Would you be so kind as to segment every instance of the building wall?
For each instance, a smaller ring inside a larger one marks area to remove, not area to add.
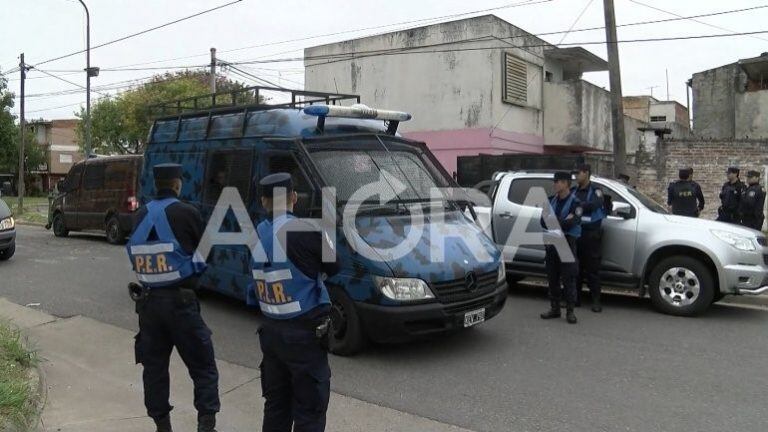
[[[700,137],[714,139],[731,138],[735,136],[735,119],[736,101],[735,97],[738,86],[739,72],[739,65],[733,64],[695,74],[694,73],[692,86],[693,100],[693,123],[695,134]]]
[[[644,122],[650,122],[650,106],[652,98],[648,96],[628,96],[623,98],[623,106],[625,115]]]
[[[720,188],[726,180],[726,169],[730,166],[740,167],[743,181],[747,170],[756,170],[762,173],[761,181],[765,184],[768,167],[768,140],[680,140],[676,141],[649,142],[638,154],[637,162],[638,176],[637,186],[639,190],[653,197],[662,204],[666,204],[666,190],[670,182],[677,180],[680,167],[692,167],[694,171],[694,180],[700,184],[705,197],[705,208],[701,216],[715,220],[720,203],[719,198]]]
[[[768,138],[768,90],[740,93],[736,94],[735,128],[736,138],[747,138],[751,139]]]

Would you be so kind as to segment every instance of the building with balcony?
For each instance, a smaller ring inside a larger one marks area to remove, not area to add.
[[[63,178],[75,163],[84,159],[83,154],[78,144],[75,130],[79,119],[60,119],[58,120],[39,120],[28,123],[28,128],[33,135],[37,144],[41,146],[46,156],[45,163],[38,167],[29,167],[30,173],[35,175],[35,181],[29,186],[43,192],[47,192],[54,188],[57,181]]]

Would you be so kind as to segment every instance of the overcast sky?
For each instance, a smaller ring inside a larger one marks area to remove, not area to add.
[[[525,0],[393,0],[377,1],[325,0],[244,0],[239,3],[150,33],[92,51],[91,65],[108,68],[138,64],[138,68],[199,65],[209,62],[209,47],[217,47],[221,58],[230,61],[300,57],[304,47],[421,25],[417,23],[380,28],[388,25],[516,4]],[[686,104],[685,82],[694,73],[768,52],[768,36],[764,35],[620,45],[624,95],[650,94],[652,85],[654,97],[666,99],[665,70],[669,70],[670,97]],[[0,28],[0,73],[18,65],[18,54],[24,51],[28,65],[85,48],[85,13],[77,0],[0,0],[3,22]],[[85,0],[90,9],[92,46],[225,3],[232,0]],[[568,30],[584,10],[574,29],[603,26],[603,0],[528,0],[535,4],[498,10],[491,12],[532,34]],[[688,21],[619,28],[619,40],[768,30],[768,8],[699,19],[706,24]],[[637,0],[643,3],[685,16],[767,5],[768,0]],[[27,118],[70,118],[85,99],[84,91],[76,94],[27,98]],[[303,77],[301,61],[250,65],[248,71],[286,87],[301,88]],[[627,0],[615,0],[618,24],[669,18],[673,16]],[[65,79],[84,85],[86,74],[74,72],[85,67],[85,53],[39,66]],[[27,94],[32,95],[79,89],[72,85],[32,70],[27,81]],[[126,85],[128,80],[147,78],[161,70],[105,71],[91,81],[93,86]],[[604,41],[604,30],[568,34],[564,43]],[[288,40],[373,27],[377,28],[289,43],[272,44]],[[606,73],[588,74],[585,78],[607,89],[608,77]],[[587,49],[607,59],[604,45],[587,45]],[[8,75],[10,88],[18,92],[19,76],[18,72]],[[550,43],[559,43],[564,35],[542,36]]]

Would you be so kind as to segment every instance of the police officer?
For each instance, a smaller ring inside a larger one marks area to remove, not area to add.
[[[745,186],[739,179],[739,174],[740,170],[736,167],[729,167],[727,170],[727,180],[723,185],[719,197],[721,201],[721,205],[718,209],[718,214],[717,221],[737,224],[740,223],[739,214],[739,202]]]
[[[704,200],[702,192],[697,183],[690,181],[690,173],[689,169],[679,169],[679,180],[670,184],[668,188],[668,200],[667,204],[671,206],[673,214],[693,217],[697,217],[704,206]]]
[[[697,200],[699,204],[698,209],[699,214],[704,208],[705,203],[704,198],[703,192],[701,186],[695,181],[693,177],[694,173],[694,169],[692,167],[688,167],[687,169],[689,173],[689,179],[692,184],[694,188],[694,193]]]
[[[592,311],[598,313],[602,311],[601,298],[600,270],[602,257],[602,222],[605,217],[604,196],[602,190],[591,182],[591,165],[583,164],[577,167],[576,174],[577,185],[571,189],[579,201],[583,212],[581,219],[581,235],[578,239],[577,246],[579,269],[579,275],[576,292],[578,305],[582,281],[586,281],[589,288],[592,300]]]
[[[220,408],[218,389],[218,374],[210,331],[200,315],[200,307],[194,291],[198,277],[205,268],[205,263],[193,258],[204,229],[202,217],[197,209],[178,200],[182,184],[182,166],[175,164],[158,164],[153,169],[157,197],[136,211],[134,230],[127,245],[128,254],[140,285],[130,284],[131,296],[137,302],[136,309],[139,316],[139,333],[136,337],[136,362],[143,364],[144,400],[148,415],[155,421],[158,432],[172,432],[169,412],[174,408],[169,403],[169,362],[174,346],[187,367],[194,384],[194,405],[198,412],[198,432],[215,432],[215,417]]]
[[[269,216],[257,226],[259,239],[266,255],[266,262],[254,262],[254,294],[264,317],[259,336],[263,357],[261,368],[261,381],[265,403],[263,425],[263,432],[315,432],[324,430],[330,393],[330,369],[327,356],[327,346],[330,306],[329,294],[323,280],[339,271],[338,261],[323,262],[322,255],[323,243],[332,248],[328,239],[318,231],[308,231],[309,223],[295,218],[292,213],[297,200],[289,173],[275,173],[260,180],[262,204]]]
[[[548,280],[548,289],[550,304],[550,311],[541,314],[541,319],[552,319],[561,317],[560,305],[561,291],[565,293],[566,304],[566,318],[568,323],[573,324],[577,323],[577,319],[574,313],[574,308],[576,300],[576,280],[578,272],[578,265],[576,261],[577,251],[577,240],[581,233],[581,224],[582,209],[576,194],[571,191],[571,173],[561,171],[554,174],[554,188],[555,194],[549,198],[549,206],[543,209],[541,223],[553,240],[544,246],[546,251],[545,263]],[[557,245],[560,245],[561,251],[565,255],[560,255]]]
[[[741,225],[758,230],[762,229],[764,219],[764,215],[763,211],[766,194],[765,189],[759,184],[760,176],[760,172],[750,170],[747,175],[748,186],[743,190],[740,203]]]

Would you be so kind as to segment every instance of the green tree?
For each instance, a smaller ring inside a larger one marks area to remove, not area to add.
[[[16,123],[16,117],[10,112],[14,105],[14,94],[7,89],[7,80],[0,74],[0,172],[5,174],[9,173],[18,174],[19,147],[18,145],[20,136],[19,127]],[[25,172],[32,170],[36,170],[38,166],[45,162],[46,158],[42,148],[36,143],[34,138],[31,133],[25,135]]]
[[[152,123],[153,115],[160,115],[157,111],[153,112],[151,108],[164,103],[209,93],[209,74],[205,72],[182,71],[155,76],[148,82],[135,89],[127,91],[117,96],[98,100],[91,108],[92,123],[91,128],[92,152],[106,154],[131,154],[143,152],[145,141]],[[219,77],[217,81],[217,90],[222,93],[244,88],[245,84]],[[78,141],[82,149],[85,141],[85,121],[80,121],[77,128]],[[245,98],[235,101],[240,104],[254,102]],[[82,107],[78,117],[85,120],[85,112]]]

